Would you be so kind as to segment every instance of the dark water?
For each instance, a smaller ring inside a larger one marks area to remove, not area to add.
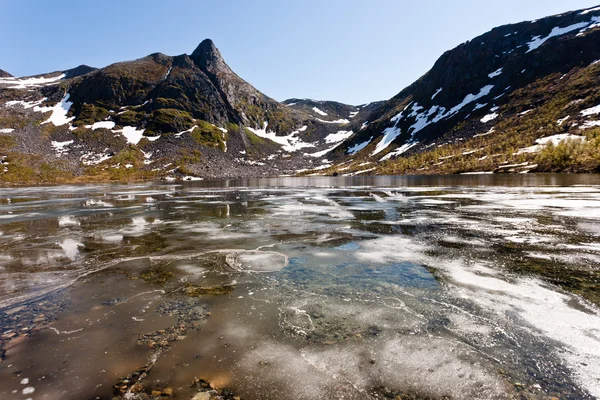
[[[0,189],[0,341],[3,350],[0,368],[0,399],[37,399],[150,398],[170,394],[171,398],[190,399],[203,389],[197,379],[209,382],[225,397],[237,395],[245,399],[375,399],[409,394],[421,398],[488,399],[501,398],[592,398],[600,396],[600,181],[597,175],[474,175],[437,177],[290,178],[162,184],[100,185],[12,188]]]

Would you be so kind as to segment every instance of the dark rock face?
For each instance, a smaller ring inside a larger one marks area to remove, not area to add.
[[[284,134],[292,131],[301,120],[279,103],[269,98],[240,78],[231,70],[212,41],[208,39],[200,44],[191,56],[183,55],[172,57],[157,53],[139,60],[115,64],[86,74],[74,82],[69,89],[74,103],[74,114],[79,115],[84,104],[92,104],[107,109],[113,109],[125,106],[139,106],[136,110],[140,115],[135,118],[136,126],[144,126],[151,122],[152,116],[148,113],[162,109],[174,109],[189,113],[190,117],[200,119],[221,126],[231,122],[261,129],[267,120],[271,129]],[[142,117],[142,113],[148,114]]]
[[[12,75],[5,71],[1,69],[0,70],[0,78],[3,78],[12,77]]]
[[[363,154],[372,154],[387,128],[396,132],[393,143],[374,156],[379,159],[391,150],[408,143],[418,143],[407,154],[420,151],[424,146],[435,142],[450,132],[462,131],[462,138],[481,132],[483,122],[479,121],[486,115],[493,113],[492,109],[502,111],[513,93],[553,74],[563,75],[576,68],[585,68],[600,58],[600,30],[597,25],[600,20],[600,10],[585,13],[580,10],[538,20],[498,27],[443,54],[426,74],[388,101],[374,108],[367,118],[371,123],[339,149],[338,156],[354,146],[373,138],[370,145],[363,150]]]

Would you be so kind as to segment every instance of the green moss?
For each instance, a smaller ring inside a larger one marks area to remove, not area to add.
[[[266,144],[266,140],[258,136],[246,128],[244,128],[244,132],[250,143],[254,146],[259,146],[264,145]]]
[[[240,126],[234,123],[228,122],[225,127],[228,132],[228,133],[232,134],[233,133],[238,133],[240,130]]]
[[[41,156],[8,152],[6,160],[9,163],[7,172],[0,172],[0,182],[16,184],[36,184],[63,183],[73,180],[73,174],[63,162],[59,160],[51,164],[44,161]]]
[[[188,112],[174,109],[160,109],[152,112],[148,122],[145,134],[149,136],[154,136],[162,134],[175,133],[190,129],[194,124],[194,120]]]
[[[154,107],[162,109],[179,109],[179,110],[183,109],[182,105],[177,101],[173,99],[159,97],[161,98],[156,98],[153,103]]]
[[[204,121],[198,121],[197,124],[198,125],[190,134],[194,141],[199,144],[204,146],[220,148],[223,152],[225,149],[225,145],[223,132],[221,130],[209,123]]]
[[[114,118],[115,123],[122,126],[139,126],[147,115],[143,112],[137,112],[132,110],[128,110],[121,114],[115,115]]]
[[[102,107],[91,104],[83,104],[78,116],[73,125],[78,126],[90,125],[96,122],[105,120],[110,114],[108,110]]]

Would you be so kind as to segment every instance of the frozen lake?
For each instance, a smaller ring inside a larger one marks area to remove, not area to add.
[[[214,399],[433,399],[593,399],[600,395],[600,175],[484,175],[431,177],[282,178],[261,180],[7,188],[0,189],[0,399],[149,399],[153,398]]]

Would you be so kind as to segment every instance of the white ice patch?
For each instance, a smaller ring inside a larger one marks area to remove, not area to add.
[[[16,129],[8,128],[3,128],[5,129],[0,129],[0,133],[4,133],[3,134],[14,132],[13,131]]]
[[[59,80],[60,80],[66,77],[65,73],[55,77],[48,78],[41,76],[43,77],[19,78],[0,78],[0,84],[13,85],[7,88],[14,89],[23,89],[36,87],[48,85],[53,84],[57,84]]]
[[[561,125],[567,120],[571,117],[569,116],[567,116],[563,118],[557,120],[557,124],[560,125]]]
[[[35,388],[33,387],[27,387],[23,389],[22,392],[25,395],[31,394],[35,392]]]
[[[60,142],[56,141],[52,141],[51,144],[56,154],[56,157],[60,157],[65,154],[67,154],[69,150],[67,147],[75,141],[71,140],[70,141],[66,141]]]
[[[561,352],[561,356],[566,360],[568,366],[574,370],[576,380],[594,396],[600,396],[600,383],[597,379],[600,372],[600,346],[597,345],[600,332],[600,315],[596,313],[590,314],[575,308],[568,304],[573,297],[553,290],[535,279],[520,279],[514,283],[490,276],[482,276],[473,269],[460,262],[448,262],[442,267],[447,270],[454,281],[463,285],[464,296],[472,299],[484,307],[495,311],[500,319],[514,313],[548,337],[561,343],[569,351]]]
[[[43,124],[51,123],[56,126],[61,126],[66,124],[70,122],[76,118],[74,117],[67,118],[68,112],[73,103],[68,101],[70,96],[68,92],[58,104],[51,108],[39,108],[42,110],[52,111],[50,118],[42,123]]]
[[[79,226],[80,222],[74,217],[69,215],[67,216],[60,216],[58,219],[58,223],[60,227]]]
[[[549,35],[545,37],[538,36],[534,36],[530,42],[528,43],[529,49],[526,53],[528,53],[542,46],[545,42],[553,37],[561,36],[570,32],[582,29],[588,27],[592,22],[582,22],[580,23],[574,24],[563,28],[559,27],[554,27]]]
[[[349,118],[353,118],[360,112],[358,111],[354,112],[350,112],[349,117]]]
[[[364,142],[357,144],[356,143],[353,147],[349,148],[347,154],[353,155],[360,151],[369,145],[371,141],[373,138],[371,137],[370,139]]]
[[[339,132],[330,134],[324,139],[326,143],[331,144],[331,143],[335,143],[343,141],[353,135],[353,131],[337,131]]]
[[[91,125],[86,125],[85,128],[94,130],[99,129],[113,129],[116,125],[116,123],[112,121],[100,121],[102,122],[97,122]]]
[[[59,245],[63,250],[65,254],[69,259],[74,260],[78,258],[79,254],[79,247],[81,247],[84,245],[82,243],[76,240],[72,239],[64,239]]]
[[[145,130],[145,129],[138,130],[136,127],[128,126],[126,126],[122,129],[112,131],[115,133],[120,133],[126,138],[127,142],[132,144],[137,145],[142,138],[144,137],[143,134]]]
[[[315,147],[314,144],[305,142],[300,139],[297,135],[301,132],[306,131],[308,127],[304,126],[286,136],[277,136],[276,132],[267,132],[268,122],[265,122],[262,129],[246,128],[256,135],[262,138],[265,138],[270,140],[281,145],[283,150],[287,152],[294,152],[299,150],[303,148],[311,147]]]
[[[489,74],[488,75],[489,78],[494,78],[502,74],[503,70],[503,68],[499,68],[499,69]]]
[[[312,110],[322,116],[326,116],[329,115],[325,112],[316,107],[313,107]]]

